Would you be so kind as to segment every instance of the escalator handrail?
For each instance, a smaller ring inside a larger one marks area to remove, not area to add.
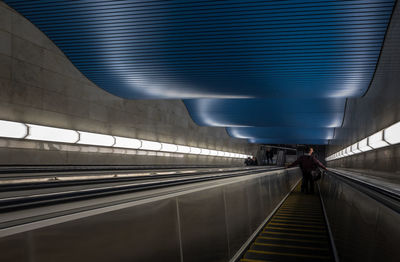
[[[265,170],[263,169],[245,169],[240,173],[228,171],[224,173],[218,173],[215,175],[206,175],[203,177],[196,177],[180,176],[186,178],[179,180],[166,180],[134,184],[125,184],[95,188],[87,189],[62,191],[54,193],[41,194],[6,198],[0,199],[0,213],[18,210],[25,208],[29,208],[46,205],[65,202],[73,200],[77,200],[126,193],[171,186],[176,186],[193,183],[210,181],[215,180],[229,178],[252,175],[266,173],[273,173],[284,169]],[[58,198],[54,198],[57,194]]]
[[[354,188],[369,196],[388,207],[394,211],[400,214],[400,194],[396,192],[387,189],[379,185],[368,182],[350,175],[345,172],[336,170],[328,169],[327,173],[332,175],[344,182],[345,182]]]

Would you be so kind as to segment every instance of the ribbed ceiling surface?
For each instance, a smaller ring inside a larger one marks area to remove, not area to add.
[[[130,99],[184,99],[193,120],[202,125],[219,126],[251,126],[275,128],[296,127],[304,128],[315,127],[331,128],[340,126],[346,98],[360,96],[365,93],[373,76],[395,0],[383,1],[195,1],[10,1],[4,1],[29,19],[44,32],[61,48],[79,70],[100,87],[116,95]],[[309,141],[302,130],[290,129],[291,141]],[[271,129],[265,129],[261,137],[249,129],[248,138],[258,139],[273,139]],[[209,109],[210,103],[213,109],[216,103],[222,103],[217,111]],[[324,136],[320,143],[325,143],[329,136]],[[231,135],[236,136],[232,129],[228,129]],[[281,142],[286,140],[282,133]]]
[[[187,107],[192,118],[198,125],[207,126],[236,127],[234,126],[260,127],[321,127],[332,128],[340,126],[342,123],[345,105],[345,98],[294,99],[290,98],[268,98],[263,99],[196,99],[184,100]]]

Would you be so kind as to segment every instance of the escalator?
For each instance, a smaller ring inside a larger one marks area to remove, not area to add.
[[[300,192],[300,183],[288,197],[274,214],[254,240],[249,246],[244,255],[240,260],[242,262],[283,261],[335,261],[333,254],[324,213],[319,194],[319,192],[312,194],[305,194]]]

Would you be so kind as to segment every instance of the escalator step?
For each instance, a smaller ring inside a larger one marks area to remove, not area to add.
[[[300,185],[298,185],[272,217],[260,233],[253,243],[249,246],[247,251],[240,261],[246,262],[279,261],[333,261],[333,257],[322,208],[318,194],[304,194],[300,192]]]

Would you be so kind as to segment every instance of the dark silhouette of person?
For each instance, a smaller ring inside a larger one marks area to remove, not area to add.
[[[327,169],[322,163],[313,156],[312,155],[313,151],[313,147],[306,147],[305,153],[306,151],[307,153],[306,154],[299,157],[296,161],[289,165],[288,164],[288,168],[293,167],[299,165],[303,176],[301,188],[301,192],[310,193],[314,193],[314,180],[313,180],[311,172],[315,170],[319,167],[320,167],[325,170]]]
[[[246,160],[245,158],[245,162],[244,162],[246,166],[248,166],[252,165],[252,160],[249,156]]]
[[[267,149],[266,154],[267,161],[267,165],[273,164],[273,154],[274,156],[272,149],[268,148],[270,149]]]

